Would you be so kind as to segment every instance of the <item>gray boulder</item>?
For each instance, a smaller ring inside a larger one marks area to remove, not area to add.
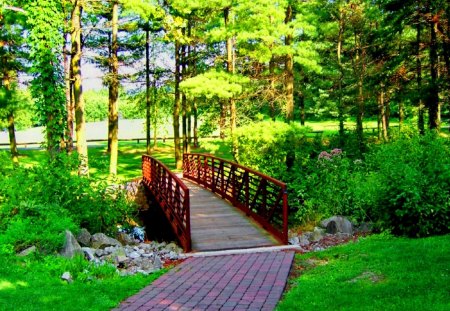
[[[113,238],[109,237],[102,233],[97,233],[91,236],[91,247],[97,249],[103,249],[109,246],[122,246],[122,244],[117,240]]]
[[[83,227],[80,231],[80,232],[77,237],[77,241],[82,245],[86,247],[90,247],[91,245],[91,237],[92,237],[88,230],[84,228]]]
[[[351,222],[345,217],[341,216],[334,216],[329,218],[322,221],[321,224],[322,227],[327,229],[327,233],[333,233],[331,234],[339,233],[352,234],[353,232],[353,226]]]
[[[94,250],[88,247],[83,247],[81,248],[85,255],[86,259],[88,259],[90,261],[94,261],[96,259],[95,255]]]
[[[69,230],[65,230],[65,242],[63,247],[61,251],[60,252],[61,255],[67,258],[72,258],[77,254],[83,254],[83,251],[80,246],[75,237]]]
[[[315,227],[313,232],[312,233],[311,237],[311,241],[316,242],[320,241],[324,236],[325,231],[323,229],[316,227]]]
[[[36,251],[36,246],[33,246],[29,247],[25,249],[19,253],[17,255],[21,257],[23,257],[27,256],[32,253],[35,253]]]
[[[73,281],[72,277],[70,273],[71,272],[64,272],[61,277],[61,279],[68,282],[68,283],[72,283]]]

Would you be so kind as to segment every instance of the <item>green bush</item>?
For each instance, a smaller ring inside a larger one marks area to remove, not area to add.
[[[295,162],[300,162],[309,157],[309,150],[305,148],[306,136],[311,128],[301,127],[296,124],[288,124],[281,122],[263,121],[265,122],[257,122],[240,128],[236,131],[236,135],[238,143],[238,159],[240,163],[277,178],[282,178],[288,168],[293,166]]]
[[[448,233],[450,229],[450,150],[449,141],[438,137],[433,132],[425,136],[418,136],[407,139],[400,139],[391,143],[382,145],[367,156],[367,162],[370,171],[364,187],[375,186],[377,191],[371,191],[372,198],[367,201],[367,211],[373,218],[378,220],[382,228],[391,230],[395,233],[411,236],[423,236]],[[356,198],[369,195],[360,191]]]
[[[297,211],[295,216],[301,223],[333,215],[346,215],[357,221],[374,221],[380,230],[387,230],[399,235],[424,236],[449,232],[450,216],[450,154],[449,141],[432,134],[424,136],[404,137],[392,142],[373,147],[366,155],[364,160],[348,158],[338,150],[330,152],[322,152],[316,159],[312,158],[306,165],[300,166],[291,174],[289,182],[292,189],[290,201]]]
[[[124,191],[118,186],[108,186],[106,182],[78,176],[76,172],[78,163],[75,155],[71,156],[60,154],[55,159],[44,161],[40,164],[30,168],[19,167],[9,172],[7,176],[0,181],[0,237],[5,243],[12,244],[16,250],[32,245],[36,245],[46,252],[51,252],[61,246],[64,229],[75,230],[83,226],[92,232],[100,232],[111,233],[116,231],[116,224],[124,223],[131,214],[132,209],[126,200]]]

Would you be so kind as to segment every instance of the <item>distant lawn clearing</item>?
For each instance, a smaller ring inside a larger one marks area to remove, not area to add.
[[[327,251],[295,256],[296,271],[301,275],[291,281],[291,288],[277,307],[277,310],[408,310],[450,310],[450,235],[420,239],[412,239],[377,236],[372,236],[350,244],[333,248]]]

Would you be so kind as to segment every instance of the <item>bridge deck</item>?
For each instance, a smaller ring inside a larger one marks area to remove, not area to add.
[[[188,186],[190,193],[190,210],[192,249],[194,251],[204,251],[271,246],[279,244],[272,236],[242,212],[223,199],[198,185],[183,178],[183,182]]]

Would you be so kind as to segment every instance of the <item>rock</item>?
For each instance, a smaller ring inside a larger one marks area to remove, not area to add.
[[[159,256],[155,256],[153,263],[154,268],[157,270],[161,269],[163,265],[163,264],[160,257]]]
[[[355,229],[356,232],[363,233],[370,233],[373,229],[373,223],[369,222],[363,222],[359,224],[358,228]]]
[[[294,245],[299,245],[300,241],[299,242],[299,237],[293,237],[289,239],[289,244]]]
[[[333,220],[329,222],[328,223],[326,227],[326,233],[332,234],[336,234],[338,231],[337,225],[335,221]]]
[[[68,283],[72,283],[73,281],[72,277],[70,273],[71,272],[64,272],[61,277],[61,279],[67,281]]]
[[[141,257],[141,254],[135,251],[135,252],[130,253],[128,256],[129,257],[133,259],[135,259]]]
[[[105,234],[101,233],[97,233],[91,236],[91,244],[92,248],[99,249],[103,249],[109,246],[122,246],[122,244],[117,240],[107,236]]]
[[[179,259],[179,255],[173,251],[170,251],[168,255],[168,258],[171,260],[175,260]]]
[[[95,249],[95,255],[99,257],[103,256],[104,254],[105,256],[105,252],[101,249]]]
[[[320,241],[323,237],[325,232],[324,231],[323,229],[316,227],[315,227],[313,232],[312,233],[311,237],[311,241],[316,242]]]
[[[170,243],[165,247],[168,251],[172,251],[178,253],[180,252],[180,248],[176,243],[172,242]]]
[[[25,249],[19,253],[17,255],[21,257],[27,256],[32,253],[35,253],[36,251],[36,246],[32,246],[30,247],[29,247]]]
[[[88,247],[83,247],[81,248],[85,255],[86,259],[88,259],[90,261],[95,261],[96,257],[95,256],[95,251],[92,249]]]
[[[134,245],[138,243],[136,240],[131,237],[126,233],[124,232],[119,232],[117,236],[117,240],[123,244],[124,245]]]
[[[322,221],[320,225],[324,228],[328,228],[329,223],[333,221],[336,225],[330,225],[330,230],[335,230],[334,234],[338,232],[343,233],[352,234],[353,232],[353,227],[351,223],[346,217],[340,216],[334,216],[329,218]]]
[[[61,255],[67,258],[73,258],[75,254],[83,254],[81,247],[72,233],[68,230],[66,230],[65,233],[65,243],[61,251],[60,252]]]
[[[306,246],[310,244],[310,242],[308,236],[306,234],[302,234],[304,235],[299,236],[299,245],[302,246]]]
[[[116,256],[115,261],[116,259],[116,262],[120,264],[121,263],[125,263],[128,259],[128,257],[123,255],[118,255],[120,256]]]
[[[84,228],[83,227],[80,231],[80,232],[77,237],[77,241],[82,245],[86,247],[90,247],[91,245],[91,237],[92,237],[88,230]]]

